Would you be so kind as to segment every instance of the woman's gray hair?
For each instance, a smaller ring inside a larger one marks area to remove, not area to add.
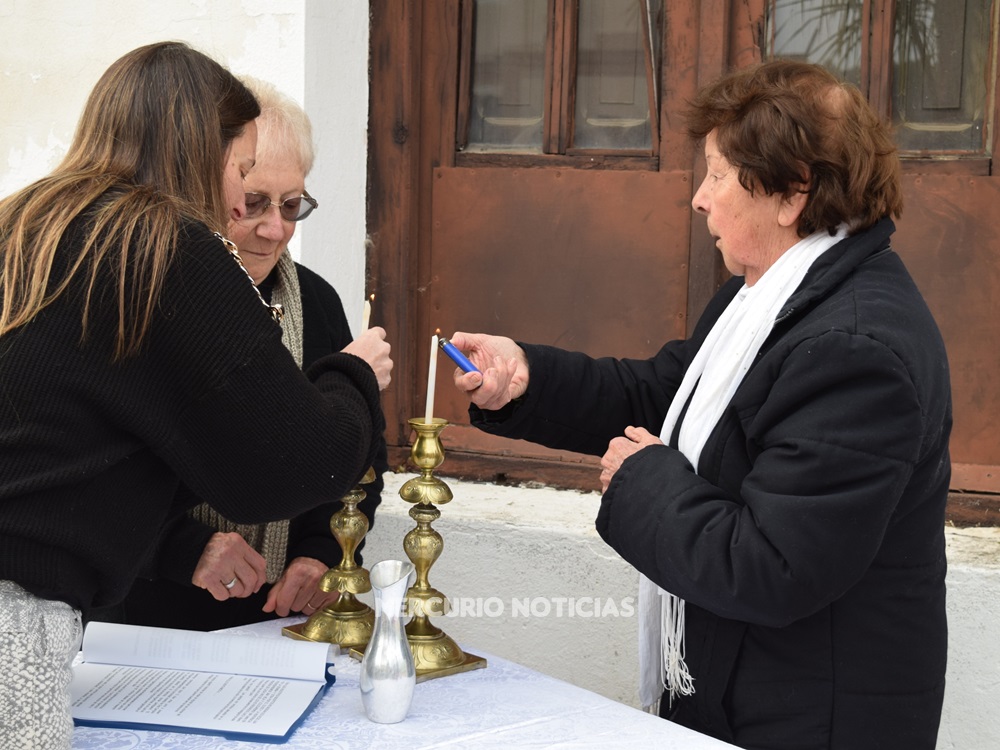
[[[315,153],[312,135],[311,121],[303,108],[291,98],[277,89],[273,84],[250,76],[240,76],[240,80],[254,95],[260,105],[261,113],[257,119],[258,135],[258,152],[266,152],[286,148],[297,154],[304,175],[308,175],[314,163]]]

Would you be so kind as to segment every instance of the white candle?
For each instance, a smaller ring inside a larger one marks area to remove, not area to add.
[[[375,295],[371,294],[369,299],[365,300],[363,310],[363,314],[361,326],[361,332],[367,331],[370,325],[370,320],[372,308],[371,301],[373,301]]]
[[[428,372],[427,392],[424,423],[431,424],[433,420],[433,414],[436,376],[436,367],[438,351],[438,337],[435,333],[431,339],[430,354]]]

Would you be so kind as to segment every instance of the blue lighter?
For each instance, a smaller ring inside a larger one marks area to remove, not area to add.
[[[467,373],[472,372],[480,372],[478,368],[456,347],[446,337],[439,337],[439,346],[458,366],[462,370]]]

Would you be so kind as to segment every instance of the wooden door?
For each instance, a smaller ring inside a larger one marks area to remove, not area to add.
[[[472,0],[439,0],[400,4],[372,0],[372,78],[371,85],[368,291],[376,293],[374,321],[388,327],[397,368],[385,401],[391,457],[404,466],[412,439],[407,419],[423,414],[429,337],[436,329],[485,331],[602,355],[639,357],[651,354],[666,340],[685,334],[725,274],[702,220],[691,216],[689,201],[704,166],[681,129],[683,104],[703,85],[729,69],[746,65],[772,50],[781,18],[802,19],[799,7],[843,7],[850,17],[830,26],[836,30],[857,20],[862,49],[825,62],[862,86],[873,103],[909,130],[903,145],[906,206],[894,243],[916,278],[944,332],[952,371],[955,409],[952,517],[963,523],[994,523],[1000,516],[1000,383],[994,369],[1000,345],[1000,241],[995,229],[1000,193],[992,165],[998,137],[994,0],[963,0],[966,43],[986,25],[986,46],[959,56],[961,69],[938,70],[933,60],[908,57],[907,69],[894,64],[894,44],[903,33],[898,11],[917,7],[912,0],[805,0],[668,0],[662,5],[652,99],[655,103],[646,151],[599,149],[605,129],[578,137],[575,119],[586,118],[597,126],[635,120],[634,101],[616,109],[580,108],[572,80],[575,31],[581,23],[575,0],[542,0],[548,57],[525,53],[523,66],[545,65],[546,75],[520,88],[497,71],[495,88],[506,93],[495,101],[465,97],[474,74],[475,19]],[[597,488],[594,460],[485,436],[469,427],[464,403],[450,386],[450,362],[440,360],[435,413],[452,423],[442,436],[448,454],[441,473],[480,479]],[[515,143],[526,132],[541,135],[541,151],[470,149],[485,130],[472,128],[477,118]],[[952,89],[975,80],[987,82],[979,104],[971,109]],[[920,133],[953,133],[966,120],[982,134],[921,143]],[[634,84],[610,98],[619,104],[642,89]],[[960,29],[950,22],[946,34],[953,45]],[[916,85],[914,76],[929,71],[926,88]]]
[[[581,6],[568,0],[478,3],[459,0],[418,4],[397,14],[373,3],[372,202],[370,225],[374,227],[370,290],[392,307],[406,327],[396,343],[399,387],[387,396],[391,437],[400,462],[410,438],[406,419],[423,414],[427,343],[434,331],[484,331],[601,355],[643,357],[653,354],[667,339],[685,336],[693,304],[698,311],[717,284],[718,265],[701,221],[693,229],[690,205],[695,154],[672,114],[696,89],[699,61],[686,35],[696,15],[695,1],[672,3],[612,0]],[[452,423],[441,436],[448,454],[444,473],[597,488],[596,460],[487,436],[468,426],[466,404],[450,385],[452,368],[446,358],[439,364],[434,413]],[[483,60],[483,49],[504,48],[504,34],[527,46],[536,31],[545,44],[529,48],[505,68],[500,58]],[[630,66],[653,72],[645,78],[616,75]],[[572,78],[588,64],[593,71],[585,83]],[[630,132],[625,141],[615,142],[614,129]],[[701,257],[691,275],[692,246]],[[636,7],[649,12],[621,18]],[[545,73],[522,74],[543,64]]]

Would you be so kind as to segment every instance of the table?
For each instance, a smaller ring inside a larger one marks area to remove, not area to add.
[[[408,717],[398,724],[383,725],[370,722],[364,713],[358,684],[360,663],[344,654],[337,661],[337,681],[284,746],[225,740],[216,736],[77,726],[73,739],[73,750],[204,750],[246,750],[281,747],[290,750],[324,750],[468,748],[614,748],[656,747],[665,750],[723,750],[732,746],[528,668],[470,647],[472,651],[489,659],[487,668],[417,683]],[[281,628],[304,618],[288,618],[232,629],[251,637],[281,637]]]

